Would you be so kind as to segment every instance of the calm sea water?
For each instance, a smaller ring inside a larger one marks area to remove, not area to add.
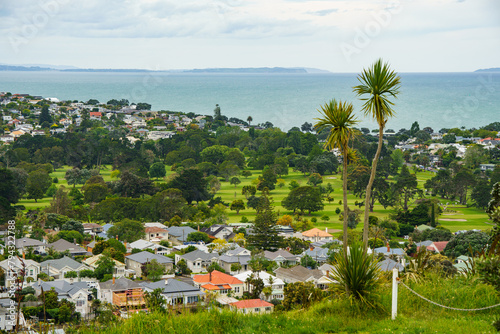
[[[373,129],[377,127],[374,122],[364,117],[360,111],[361,103],[352,92],[352,87],[357,84],[356,74],[308,74],[270,75],[258,74],[232,75],[113,73],[30,72],[0,72],[0,91],[5,91],[84,101],[94,97],[103,103],[113,98],[125,98],[132,102],[146,102],[152,104],[154,110],[169,110],[212,115],[215,104],[219,104],[224,115],[244,119],[252,115],[254,124],[268,121],[285,130],[314,120],[319,115],[317,108],[332,98],[352,101],[362,121],[359,125]],[[401,93],[395,103],[396,117],[390,120],[387,127],[396,130],[410,127],[412,122],[419,121],[420,127],[431,126],[435,131],[445,127],[477,127],[500,120],[500,73],[403,73]]]

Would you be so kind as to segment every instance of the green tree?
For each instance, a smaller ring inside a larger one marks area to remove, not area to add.
[[[232,177],[230,181],[230,184],[234,184],[235,188],[236,188],[237,185],[241,183],[241,180],[240,179],[236,177]]]
[[[468,232],[458,234],[453,236],[448,243],[443,251],[443,254],[449,257],[455,258],[461,255],[473,256],[476,252],[477,253],[481,252],[487,245],[489,240],[489,235],[483,232],[468,231]],[[472,254],[470,253],[469,249],[472,249]]]
[[[257,190],[255,186],[247,185],[242,187],[242,196],[243,194],[246,198],[247,200],[250,196],[254,196],[256,194]]]
[[[150,177],[155,178],[157,179],[161,177],[165,177],[166,173],[165,165],[161,162],[157,162],[153,164],[152,164],[149,170],[149,173]]]
[[[263,171],[261,176],[258,177],[258,179],[257,190],[262,191],[266,188],[270,191],[275,189],[275,185],[277,182],[277,176],[273,170],[270,167],[266,166]]]
[[[285,285],[284,290],[284,298],[282,304],[285,310],[290,310],[296,308],[307,308],[311,305],[318,301],[322,300],[323,296],[322,290],[318,288],[311,282],[297,282]]]
[[[272,209],[271,202],[267,201],[262,210],[258,212],[254,221],[253,232],[252,234],[248,236],[248,244],[253,247],[260,250],[267,250],[274,251],[280,248],[283,242],[283,238],[278,235],[277,224],[277,218],[276,214]]]
[[[337,148],[342,152],[343,160],[343,194],[344,212],[347,212],[347,169],[349,157],[352,153],[350,150],[348,145],[350,140],[354,138],[356,134],[354,127],[358,122],[353,113],[353,107],[351,103],[343,103],[340,101],[333,100],[321,107],[320,113],[322,114],[323,118],[317,119],[315,126],[316,131],[319,132],[325,129],[329,129],[329,133],[324,146],[329,150]],[[347,252],[347,217],[345,215],[343,225],[343,242],[346,254]]]
[[[14,175],[13,171],[5,168],[0,168],[0,196],[6,199],[10,203],[15,203],[19,201],[21,194],[17,185],[16,179]],[[27,178],[26,181],[27,183]]]
[[[30,173],[27,180],[27,187],[26,187],[29,199],[35,199],[36,203],[38,199],[43,199],[45,193],[52,183],[52,179],[46,172],[39,170]]]
[[[41,125],[45,123],[49,123],[49,127],[52,122],[52,118],[50,115],[49,111],[49,107],[48,105],[44,105],[41,110],[39,121],[40,126]]]
[[[102,280],[108,277],[110,276],[108,275],[113,275],[115,263],[114,262],[110,257],[106,256],[102,256],[96,263],[97,267],[95,268],[94,273],[95,277],[99,280]]]
[[[153,282],[157,281],[161,279],[165,271],[165,267],[159,263],[156,259],[153,259],[142,266],[142,274],[149,280],[153,281]]]
[[[365,115],[369,115],[376,120],[379,126],[379,134],[377,150],[373,159],[372,163],[370,179],[366,188],[365,209],[363,229],[363,240],[365,251],[368,246],[369,214],[369,204],[372,186],[375,178],[377,165],[383,145],[383,137],[384,129],[389,118],[393,117],[395,113],[392,107],[394,104],[390,98],[396,98],[399,93],[400,85],[400,78],[397,73],[390,69],[388,64],[379,59],[369,68],[364,70],[358,77],[360,84],[352,89],[364,101],[363,108]]]
[[[150,292],[146,291],[144,294],[144,298],[146,306],[147,309],[151,312],[163,312],[165,311],[165,307],[166,301],[162,294],[163,294],[163,289],[161,288],[157,288]]]
[[[245,205],[243,201],[244,200],[238,199],[236,200],[235,200],[231,203],[230,210],[232,210],[236,211],[236,214],[239,214],[239,211],[245,209]]]
[[[209,196],[207,188],[207,181],[203,176],[202,172],[195,168],[191,168],[185,170],[178,176],[171,181],[168,185],[169,188],[174,188],[179,189],[182,193],[188,204],[190,204],[194,201],[198,202],[206,200],[210,197]]]
[[[109,238],[113,238],[118,237],[119,240],[130,242],[133,242],[140,239],[145,236],[145,232],[143,224],[141,222],[128,219],[125,219],[120,222],[115,223],[108,231],[107,234]]]
[[[307,183],[315,187],[319,184],[323,183],[323,179],[321,175],[317,173],[312,173],[309,177]]]
[[[187,241],[191,241],[196,242],[202,241],[206,244],[210,243],[211,239],[207,234],[203,232],[198,231],[196,232],[191,232],[187,237]]]
[[[396,182],[394,185],[395,190],[399,197],[401,201],[403,210],[408,212],[408,203],[410,199],[414,197],[417,192],[417,188],[418,184],[415,174],[411,174],[407,166],[403,164],[400,174],[396,178]]]
[[[491,187],[488,181],[484,179],[482,179],[477,182],[472,191],[471,196],[472,201],[473,199],[474,205],[475,207],[481,209],[486,209],[491,198]]]
[[[304,187],[299,187],[292,190],[290,192],[282,201],[282,206],[289,210],[293,210],[294,214],[297,209],[303,214],[306,210],[310,215],[312,211],[313,212],[322,210],[324,207],[320,190],[316,188],[309,186],[302,186]]]
[[[304,267],[312,269],[316,269],[317,265],[317,262],[310,256],[306,254],[301,259],[300,264]]]

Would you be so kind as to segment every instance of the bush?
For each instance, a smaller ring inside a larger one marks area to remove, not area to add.
[[[336,208],[335,212],[336,214],[340,214],[341,213],[341,209],[340,208]]]
[[[53,179],[53,183],[57,184],[59,182],[57,177],[54,177]]]

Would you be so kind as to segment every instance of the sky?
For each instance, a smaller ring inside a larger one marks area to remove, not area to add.
[[[0,64],[48,64],[74,66],[82,68],[136,68],[156,70],[226,67],[310,67],[337,72],[358,72],[381,56],[400,72],[459,72],[500,66],[500,2],[496,0],[327,0],[208,0],[88,0],[84,1],[60,0],[1,0],[0,5]]]

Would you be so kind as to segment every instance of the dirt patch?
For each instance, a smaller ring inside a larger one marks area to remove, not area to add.
[[[337,177],[328,177],[325,179],[337,179]]]
[[[445,221],[458,221],[465,222],[468,220],[464,219],[455,219],[445,218],[441,218],[438,220]]]
[[[463,213],[443,213],[443,215],[450,215],[448,216],[455,215],[463,215]]]

